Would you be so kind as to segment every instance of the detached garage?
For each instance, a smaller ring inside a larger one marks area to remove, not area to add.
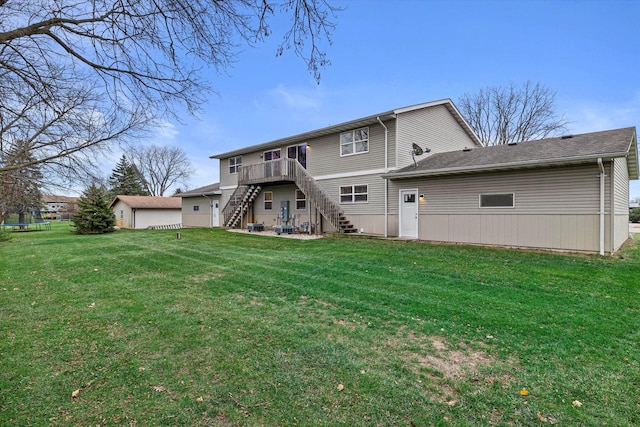
[[[476,147],[458,151],[433,154],[414,165],[383,175],[390,183],[390,206],[397,206],[400,236],[424,240],[604,253],[614,254],[629,237],[629,179],[638,179],[638,154],[636,130],[631,127],[621,129],[489,147]]]
[[[134,196],[119,195],[115,197],[110,206],[115,215],[116,221],[116,225],[122,228],[137,229],[144,229],[154,227],[172,227],[179,228],[181,223],[181,199],[172,197]]]

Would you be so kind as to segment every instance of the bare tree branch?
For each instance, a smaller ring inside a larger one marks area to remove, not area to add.
[[[147,191],[153,196],[163,196],[168,190],[176,185],[181,184],[186,186],[190,177],[194,171],[185,151],[179,147],[155,146],[146,146],[144,147],[131,147],[128,157],[129,157],[144,179]]]
[[[328,63],[320,44],[329,43],[337,10],[325,0],[159,0],[0,0],[0,174],[35,165],[42,165],[43,177],[89,174],[99,158],[96,154],[112,145],[140,139],[158,118],[169,116],[178,120],[176,105],[195,114],[213,89],[198,76],[201,69],[224,70],[232,64],[241,45],[254,45],[272,35],[269,23],[275,14],[290,15],[290,29],[284,31],[284,38],[277,55],[290,48],[302,58],[315,78],[319,80],[319,70]],[[29,145],[31,151],[22,164],[8,163],[7,156],[21,142]]]
[[[476,94],[464,94],[458,102],[458,106],[466,120],[478,135],[483,144],[487,146],[504,144],[545,138],[566,131],[568,122],[563,116],[558,116],[555,110],[555,97],[556,93],[538,83],[534,84],[528,81],[521,86],[512,84],[508,87],[489,87],[479,90]]]

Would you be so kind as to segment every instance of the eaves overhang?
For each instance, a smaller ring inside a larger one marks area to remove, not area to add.
[[[617,152],[619,153],[594,154],[594,155],[575,157],[567,157],[552,159],[544,159],[506,163],[502,163],[472,166],[465,166],[437,169],[410,170],[406,171],[383,174],[382,178],[393,180],[451,175],[477,173],[529,169],[544,167],[565,166],[593,163],[599,158],[606,160],[622,157],[627,157],[628,152]]]
[[[627,162],[629,174],[629,179],[634,180],[640,179],[639,178],[638,151],[637,134],[635,130],[631,139],[628,151]]]
[[[197,193],[193,193],[189,192],[181,193],[174,195],[173,197],[187,198],[196,197],[203,197],[217,195],[222,195],[222,190],[216,190],[212,191],[202,192]]]

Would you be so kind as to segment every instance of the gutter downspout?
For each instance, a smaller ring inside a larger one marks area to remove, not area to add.
[[[384,238],[388,237],[388,179],[385,179],[385,184],[384,207],[385,229]],[[386,132],[384,137],[385,141],[385,148],[384,152],[385,158],[385,162],[384,168],[386,174],[388,171],[388,129],[378,115],[377,119]]]
[[[604,255],[605,237],[605,176],[605,172],[603,164],[602,158],[598,158],[597,161],[600,171],[600,198],[599,221],[599,253],[602,257]]]

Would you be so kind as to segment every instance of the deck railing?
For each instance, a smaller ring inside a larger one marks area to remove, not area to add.
[[[310,204],[316,207],[325,218],[338,230],[342,231],[340,220],[343,212],[339,205],[320,187],[312,176],[294,159],[280,159],[280,160],[251,165],[242,166],[238,177],[238,181],[241,186],[245,186],[264,183],[285,181],[294,182],[297,186],[305,195]]]

